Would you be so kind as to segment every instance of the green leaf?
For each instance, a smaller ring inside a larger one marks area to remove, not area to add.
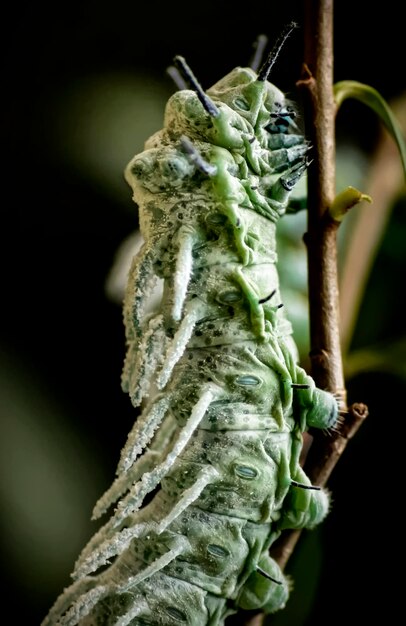
[[[395,141],[399,150],[400,155],[404,171],[406,178],[406,144],[399,124],[385,99],[372,87],[356,81],[340,81],[334,85],[334,96],[338,109],[346,98],[353,98],[363,103],[372,109],[380,118]]]

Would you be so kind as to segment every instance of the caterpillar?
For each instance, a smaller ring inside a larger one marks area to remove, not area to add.
[[[275,235],[278,219],[286,212],[291,192],[307,168],[309,146],[296,125],[294,108],[267,78],[284,41],[293,28],[289,25],[261,67],[236,68],[205,92],[182,56],[174,58],[177,69],[190,88],[180,89],[167,100],[163,129],[147,140],[144,151],[133,158],[124,172],[139,210],[140,229],[145,242],[132,262],[123,309],[127,349],[121,386],[141,411],[122,451],[115,481],[96,504],[92,517],[98,518],[115,504],[113,513],[85,547],[75,565],[73,584],[60,595],[41,626],[86,626],[219,626],[238,609],[260,609],[269,614],[284,607],[289,594],[289,584],[276,562],[269,555],[269,548],[284,529],[311,528],[323,520],[329,509],[328,493],[310,483],[299,463],[304,433],[309,427],[330,429],[338,418],[336,397],[318,387],[299,364],[291,326],[282,309],[276,265]],[[164,286],[157,310],[146,312],[146,304],[159,279]]]

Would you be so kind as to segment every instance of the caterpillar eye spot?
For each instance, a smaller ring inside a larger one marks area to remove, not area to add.
[[[248,102],[244,99],[240,98],[236,98],[234,101],[235,106],[240,109],[245,111],[249,111],[250,110],[250,106]]]
[[[165,611],[169,616],[178,621],[185,622],[187,621],[187,617],[183,612],[178,609],[174,607],[165,607]]]
[[[237,302],[241,301],[242,297],[242,295],[240,291],[226,291],[218,295],[217,299],[220,303],[224,304],[228,304]]]
[[[227,219],[223,214],[219,213],[211,213],[207,216],[206,221],[210,224],[217,225],[221,225],[225,223]]]
[[[254,468],[247,466],[241,465],[237,465],[239,466],[235,466],[234,470],[235,474],[241,478],[248,480],[252,480],[258,476],[258,471]]]
[[[224,558],[230,555],[229,551],[224,548],[224,547],[214,544],[208,544],[207,547],[207,552],[212,555],[217,557]]]
[[[253,387],[261,385],[262,381],[261,379],[255,376],[251,375],[244,375],[236,378],[234,381],[236,385],[247,387]]]

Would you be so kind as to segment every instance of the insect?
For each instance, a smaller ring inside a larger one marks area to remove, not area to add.
[[[276,223],[286,210],[291,190],[306,170],[308,145],[296,127],[295,112],[280,90],[266,79],[292,26],[288,27],[259,70],[237,67],[205,93],[183,58],[176,56],[176,66],[191,88],[180,90],[168,100],[163,129],[147,140],[144,151],[133,158],[125,172],[139,208],[141,232],[145,241],[130,270],[124,308],[127,348],[122,384],[135,407],[143,406],[121,454],[115,481],[94,507],[95,519],[117,503],[109,520],[92,538],[79,557],[73,575],[75,582],[58,598],[42,625],[120,626],[221,626],[227,616],[243,608],[273,612],[285,606],[289,591],[287,581],[267,550],[285,528],[315,527],[328,513],[329,501],[326,492],[310,484],[299,463],[303,434],[309,426],[328,429],[336,422],[338,410],[334,396],[315,387],[314,382],[299,365],[289,323],[282,310],[276,266],[275,235]],[[145,314],[146,304],[157,280],[163,281],[163,293],[157,310]]]

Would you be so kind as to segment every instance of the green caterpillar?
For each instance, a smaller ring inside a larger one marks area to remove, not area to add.
[[[121,454],[116,480],[95,506],[95,519],[118,501],[113,514],[84,549],[75,566],[74,583],[63,592],[43,622],[43,626],[127,626],[219,626],[240,608],[273,612],[285,606],[289,591],[286,578],[267,552],[284,528],[315,527],[329,511],[328,494],[311,485],[299,464],[303,433],[308,427],[331,428],[339,414],[334,396],[315,387],[314,382],[299,365],[290,326],[281,307],[275,252],[275,230],[278,219],[286,211],[291,191],[306,169],[308,145],[295,126],[293,110],[280,90],[266,80],[282,44],[278,42],[259,72],[239,66],[205,93],[181,56],[175,61],[192,89],[179,90],[168,100],[163,129],[146,141],[145,150],[130,162],[125,174],[139,208],[141,232],[145,241],[130,270],[124,313],[128,349],[122,383],[135,406],[144,406]],[[158,310],[145,316],[145,304],[158,278],[163,280],[163,293]]]

